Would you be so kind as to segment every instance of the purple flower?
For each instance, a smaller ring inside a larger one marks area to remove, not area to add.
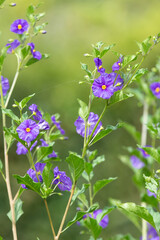
[[[117,91],[122,89],[124,81],[121,77],[122,76],[118,75],[116,81],[114,85],[114,91]]]
[[[56,121],[56,119],[54,115],[51,117],[51,119],[53,123],[61,133],[63,136],[65,133],[65,132],[61,127],[60,123],[62,123],[60,121]]]
[[[25,120],[18,126],[16,130],[18,134],[19,138],[27,142],[28,143],[30,143],[32,141],[38,136],[39,132],[39,127],[36,123],[36,122],[30,119],[26,119],[28,120]]]
[[[17,39],[12,42],[5,45],[7,46],[10,46],[10,48],[8,48],[7,53],[9,54],[14,53],[14,51],[20,44],[20,43]]]
[[[16,153],[19,155],[23,155],[27,154],[28,150],[24,145],[19,142],[17,144],[17,148]]]
[[[152,227],[148,222],[147,226],[148,224],[147,238],[147,240],[160,240],[159,236],[154,227]],[[142,239],[142,238],[143,237],[139,238]]]
[[[28,170],[27,173],[34,182],[43,182],[42,173],[46,164],[44,163],[37,162],[35,165],[35,170],[31,169]],[[20,185],[23,187],[21,188],[27,189],[27,188],[24,184]],[[38,174],[38,178],[37,180],[37,176]]]
[[[158,98],[160,98],[160,82],[155,82],[151,84],[150,87],[151,90],[154,95]]]
[[[41,119],[38,124],[40,130],[48,130],[50,127],[48,123],[48,122],[43,119]]]
[[[53,149],[53,152],[47,156],[50,158],[57,158],[57,155]]]
[[[144,149],[140,148],[137,149],[143,154],[141,155],[145,158],[146,158],[150,156]],[[147,146],[143,146],[146,147],[152,147],[149,145],[145,145]]]
[[[28,22],[26,20],[22,19],[18,19],[14,21],[11,25],[10,31],[15,33],[18,34],[22,34],[26,31],[28,30],[29,26]]]
[[[119,71],[119,70],[121,66],[122,60],[122,58],[119,58],[119,60],[113,64],[112,69],[113,73],[115,71]]]
[[[93,92],[94,96],[105,99],[109,99],[114,93],[114,87],[113,85],[116,75],[115,73],[109,73],[111,74],[104,73],[104,74],[99,76],[98,78],[94,80],[92,87]]]
[[[1,80],[2,88],[3,96],[5,96],[6,95],[8,90],[9,90],[9,83],[8,79],[3,77],[4,76],[1,76]]]
[[[102,66],[102,60],[98,58],[95,58],[94,61],[97,68],[97,71],[101,74],[105,73],[105,70]]]
[[[29,45],[31,49],[31,53],[34,59],[35,58],[39,60],[43,57],[42,56],[40,52],[35,50],[35,46],[34,43],[28,43],[28,45]]]
[[[150,196],[154,196],[156,199],[156,194],[147,189],[147,195]]]
[[[58,188],[62,191],[70,191],[72,187],[72,182],[70,178],[68,177],[64,171],[59,171],[58,167],[55,167],[54,170],[54,179],[56,179],[52,182],[55,184],[58,184]]]
[[[92,112],[90,112],[88,119],[86,125],[87,123],[86,136],[88,137],[92,132],[99,118],[97,114],[95,114]],[[76,126],[76,130],[78,134],[80,134],[83,138],[85,135],[85,121],[79,116],[77,120],[75,121],[74,125]],[[97,127],[93,135],[94,136],[101,130],[102,124],[101,122],[100,122]]]
[[[32,113],[34,119],[38,121],[41,120],[42,116],[41,112],[39,111],[36,104],[33,104],[29,106],[29,109]]]
[[[144,162],[143,162],[137,157],[133,155],[132,155],[130,159],[133,167],[137,169],[140,169],[144,167],[145,166]]]
[[[108,225],[109,220],[108,215],[105,215],[99,223],[99,224],[102,228],[106,228]],[[102,213],[102,209],[97,209],[99,210],[95,210],[93,213],[93,218],[96,219],[99,214]]]

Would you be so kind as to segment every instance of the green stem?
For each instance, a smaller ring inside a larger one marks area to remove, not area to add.
[[[12,194],[10,181],[9,168],[9,163],[7,149],[7,144],[4,131],[3,132],[4,153],[5,169],[5,179],[7,190],[9,202],[11,211],[12,221],[12,228],[13,240],[17,240],[18,239],[17,236],[16,222],[15,217],[15,202],[13,200]],[[0,82],[0,89],[1,103],[1,107],[4,108],[5,108],[3,96],[2,86]],[[6,117],[4,113],[2,111],[2,126],[5,127],[6,127]],[[1,71],[0,73],[0,80],[1,78]]]
[[[5,108],[7,108],[9,101],[15,86],[17,80],[19,75],[20,65],[20,61],[18,56],[16,54],[17,58],[17,63],[18,61],[17,67],[17,71],[16,72],[11,86],[7,99],[6,98]]]

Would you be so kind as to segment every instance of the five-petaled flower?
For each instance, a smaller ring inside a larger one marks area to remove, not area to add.
[[[9,43],[6,44],[6,48],[8,46],[10,46],[10,48],[8,48],[7,53],[9,54],[14,53],[14,51],[20,44],[20,40],[19,42],[16,38],[13,42]]]
[[[14,21],[11,25],[11,26],[10,30],[15,33],[18,34],[22,34],[26,31],[28,30],[29,26],[28,22],[24,19],[18,19]]]
[[[3,96],[5,96],[6,95],[8,90],[9,90],[9,83],[8,79],[3,77],[4,76],[1,76],[1,80],[2,88]]]
[[[70,191],[72,187],[72,182],[70,178],[68,177],[64,171],[59,171],[58,167],[55,167],[54,170],[54,178],[53,183],[59,186],[57,187],[62,191]]]
[[[94,112],[90,112],[88,119],[86,123],[86,137],[88,137],[92,132],[95,126],[96,125],[99,118],[99,116],[98,115],[93,113]],[[85,135],[85,121],[79,116],[77,120],[75,121],[74,125],[76,126],[76,130],[78,134],[80,134],[83,138]],[[94,137],[102,128],[102,124],[100,121],[99,123],[93,134]]]
[[[34,43],[28,43],[28,44],[30,47],[31,53],[34,59],[35,58],[39,60],[43,57],[42,56],[40,52],[35,50],[35,46]]]
[[[30,119],[26,119],[28,120],[25,120],[18,126],[16,130],[18,134],[19,138],[27,142],[28,143],[29,143],[34,140],[38,136],[39,132],[39,127],[36,122]]]
[[[133,168],[140,169],[144,167],[145,166],[144,162],[142,162],[139,158],[134,155],[132,155],[130,159],[131,163],[133,167]]]
[[[158,98],[160,98],[160,82],[155,82],[151,84],[150,87],[151,90],[154,95]]]
[[[34,182],[43,182],[42,174],[45,166],[47,164],[38,162],[35,164],[35,169],[30,168],[27,172],[27,173]],[[24,184],[20,185],[23,187],[21,188],[27,189],[26,185]],[[38,179],[37,177],[38,175]]]
[[[29,109],[32,113],[34,119],[38,121],[42,119],[42,115],[40,111],[38,109],[36,104],[33,104],[29,106]]]
[[[99,58],[94,58],[94,61],[97,68],[97,71],[101,74],[105,73],[105,69],[102,67],[102,60]]]

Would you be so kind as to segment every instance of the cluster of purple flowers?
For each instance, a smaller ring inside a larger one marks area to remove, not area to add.
[[[116,62],[113,64],[112,69],[112,73],[108,74],[109,73],[105,73],[105,69],[102,67],[102,63],[101,59],[97,58],[95,58],[94,61],[97,68],[97,70],[100,74],[100,76],[96,79],[94,81],[92,87],[92,89],[94,96],[105,99],[109,99],[114,93],[115,92],[122,89],[124,81],[123,80],[119,74],[115,73],[115,71],[119,71],[122,62],[122,58],[121,58]]]
[[[3,77],[2,75],[1,78],[1,83],[3,95],[4,97],[6,95],[8,90],[9,90],[9,83],[8,79]]]
[[[133,167],[133,168],[140,169],[144,167],[145,166],[144,162],[141,161],[137,156],[133,155],[132,155],[130,159],[131,163]],[[145,152],[144,149],[140,148],[137,149],[141,152],[143,158],[148,158],[150,155]],[[146,147],[150,147],[152,146],[146,145]]]
[[[29,26],[28,22],[24,19],[18,19],[16,20],[12,23],[10,28],[11,32],[13,32],[19,35],[22,35],[23,33],[28,31],[29,27]],[[6,47],[10,46],[7,51],[8,54],[14,53],[14,51],[20,44],[20,40],[19,42],[16,38],[13,42],[6,44]],[[35,46],[33,42],[27,44],[30,46],[30,50],[33,57],[34,58],[38,59],[39,61],[42,57],[42,56],[40,52],[35,50]]]
[[[102,213],[102,209],[98,209],[94,211],[93,214],[94,215],[89,214],[85,214],[83,217],[83,220],[87,218],[88,217],[92,218],[97,219],[98,215]],[[99,223],[99,224],[102,228],[106,228],[108,226],[109,220],[108,215],[105,215]],[[78,221],[77,224],[80,225],[82,224]]]
[[[63,191],[70,191],[72,187],[72,182],[70,178],[68,177],[64,171],[59,171],[58,167],[55,167],[53,171],[54,173],[54,178],[52,182],[53,184],[57,185],[60,190]],[[37,162],[35,165],[35,170],[31,168],[27,171],[27,173],[34,182],[39,182],[43,183],[43,181],[42,174],[44,169],[46,165],[47,164],[43,163]],[[22,188],[27,189],[27,186],[25,184],[21,184]]]

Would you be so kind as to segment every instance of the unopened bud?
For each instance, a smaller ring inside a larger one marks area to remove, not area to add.
[[[16,3],[10,3],[9,6],[11,7],[15,7],[16,5]]]
[[[42,34],[46,34],[48,32],[45,30],[40,30],[41,35]]]

